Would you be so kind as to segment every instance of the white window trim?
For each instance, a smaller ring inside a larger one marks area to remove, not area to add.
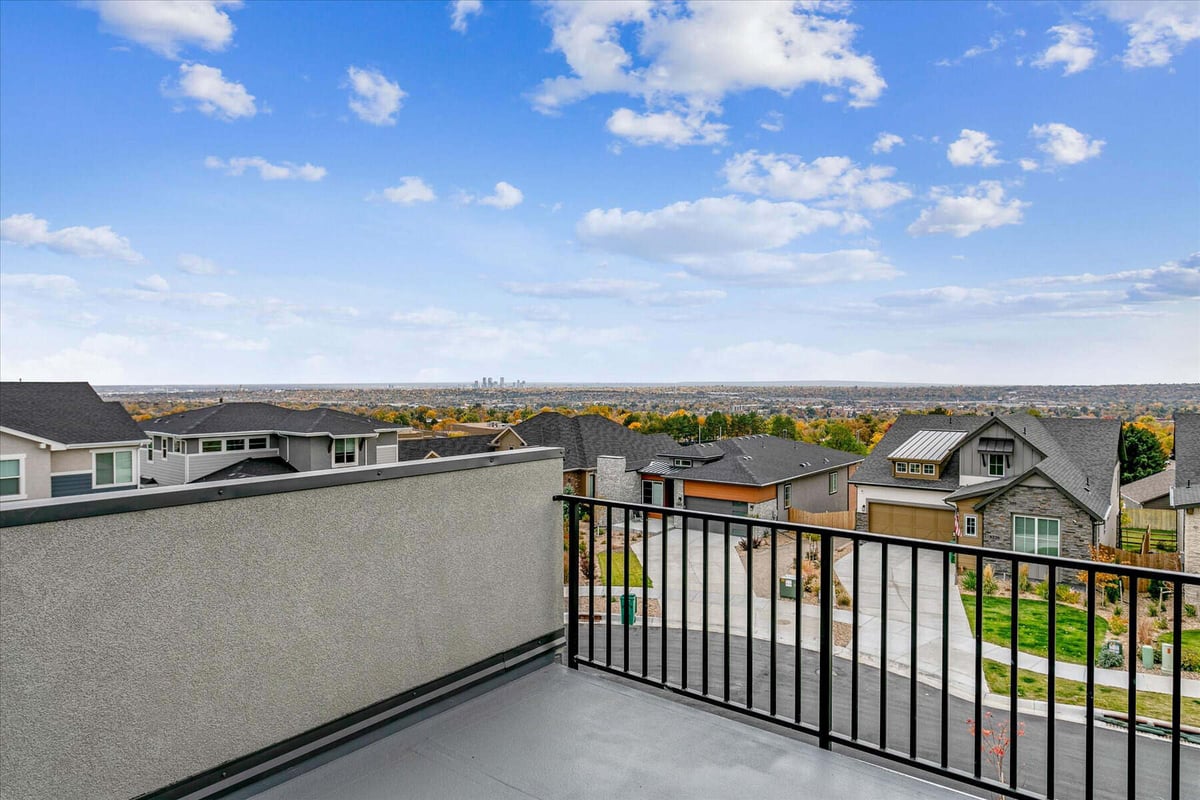
[[[791,508],[791,484],[786,482],[783,486],[783,504],[785,509]]]
[[[231,438],[223,440],[223,452],[236,452],[238,453],[247,451],[247,437],[231,437]],[[230,448],[230,442],[242,442],[242,447],[238,448]]]
[[[828,483],[829,485],[829,495],[834,495],[839,492],[839,488],[838,472],[834,471],[829,473]]]
[[[18,484],[18,493],[14,495],[3,495],[0,499],[4,501],[13,501],[27,499],[28,495],[27,485],[26,458],[26,454],[0,454],[0,460],[17,460],[19,465]]]
[[[265,450],[270,449],[270,436],[254,436],[246,438],[246,450]],[[263,447],[251,447],[251,440],[259,440],[263,441]]]
[[[907,462],[895,462],[894,466],[896,474],[907,474],[908,470]]]
[[[964,514],[963,535],[970,538],[978,538],[978,515],[974,514]],[[974,525],[969,525],[967,522],[974,523]],[[974,532],[969,531],[973,526]]]
[[[1062,533],[1061,518],[1042,517],[1025,514],[1016,514],[1014,513],[1012,517],[1012,550],[1016,551],[1015,543],[1016,531],[1016,520],[1019,518],[1034,520],[1034,549],[1032,553],[1025,551],[1018,551],[1026,554],[1039,555],[1039,536],[1037,523],[1042,520],[1055,522],[1057,526],[1057,552],[1054,554],[1056,557],[1061,555],[1061,537]]]
[[[222,439],[202,439],[200,442],[200,449],[199,453],[202,455],[210,455],[226,451],[225,450],[225,441]],[[216,441],[220,446],[220,448],[216,450],[205,450],[205,443],[211,443]]]
[[[127,449],[92,450],[92,489],[103,488],[136,487],[139,482],[139,460],[136,456],[136,452],[132,452]],[[131,482],[115,482],[116,474],[115,454],[113,461],[114,482],[106,484],[97,484],[97,456],[102,454],[115,453],[131,452]]]
[[[331,449],[331,466],[334,468],[342,468],[358,465],[359,437],[338,437],[333,440],[334,443]],[[339,463],[337,461],[337,442],[354,442],[351,450],[352,460]]]
[[[985,467],[987,476],[990,477],[1005,477],[1007,470],[1007,458],[1004,454],[989,453]],[[991,471],[992,459],[994,457],[1000,459],[1000,473],[994,473]]]
[[[922,474],[928,476],[936,476],[936,466],[933,464],[924,464],[922,470]]]

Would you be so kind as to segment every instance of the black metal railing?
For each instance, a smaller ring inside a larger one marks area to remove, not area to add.
[[[1182,744],[1195,731],[1182,722],[1183,588],[1200,586],[1200,575],[783,522],[559,494],[568,516],[567,662],[613,673],[814,736],[822,749],[839,745],[987,792],[1028,800],[1068,795],[1181,798],[1196,790],[1189,780],[1198,763],[1189,760],[1188,785],[1181,776],[1182,758],[1200,759],[1200,752]],[[1158,605],[1174,638],[1176,658],[1170,681],[1170,718],[1155,720],[1166,737],[1139,736],[1137,648],[1139,641],[1137,586],[1147,579],[1170,593],[1170,610]],[[1130,601],[1125,718],[1096,719],[1096,680],[1098,575],[1128,582]],[[1045,714],[1020,710],[1019,636],[1021,613],[1018,586],[1021,564],[1047,567]],[[1059,586],[1076,586],[1086,597],[1086,641],[1083,715],[1068,716],[1056,696],[1056,662],[1061,634],[1056,601]],[[1007,697],[997,716],[984,671],[985,565],[1010,576]],[[889,658],[889,630],[903,614],[889,616],[890,554],[910,557],[908,604],[908,652]],[[956,559],[975,559],[974,631],[960,641],[970,653],[968,658],[953,646],[951,598],[958,590]],[[863,652],[864,561],[877,558],[879,566],[878,657],[873,663]],[[940,594],[939,652],[924,662],[938,667],[922,674],[919,657],[933,642],[920,643],[919,589],[922,585]],[[796,544],[794,617],[791,637],[780,637],[780,542]],[[761,533],[770,558],[769,597],[756,603],[753,539]],[[735,541],[742,539],[746,585],[744,601],[730,596]],[[694,535],[700,535],[700,588],[689,585],[689,554]],[[835,597],[834,562],[848,557],[852,571],[849,603],[838,578]],[[970,680],[951,689],[953,652],[971,666]],[[613,532],[622,531],[622,581],[613,585]],[[803,553],[813,539],[817,581],[803,578]],[[805,640],[805,606],[815,606],[816,642]],[[594,563],[597,534],[604,535],[604,559],[599,580]],[[640,548],[641,584],[630,587],[631,562]],[[698,625],[688,616],[690,599],[698,596],[702,608]],[[620,658],[614,658],[613,628],[619,627]],[[804,603],[808,583],[815,584],[815,604]],[[755,637],[755,623],[766,616],[762,637]],[[732,606],[745,601],[744,621]],[[631,613],[633,593],[640,597],[637,614]],[[625,598],[615,614],[614,591]],[[679,575],[679,592],[670,584]]]

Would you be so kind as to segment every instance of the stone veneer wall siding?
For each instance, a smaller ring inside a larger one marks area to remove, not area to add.
[[[1018,486],[981,508],[983,531],[982,546],[1011,552],[1013,544],[1013,516],[1018,515],[1060,519],[1060,557],[1090,560],[1093,524],[1089,514],[1056,488],[1049,488]],[[993,566],[997,574],[1007,574],[1009,570],[1007,562],[996,562]]]
[[[869,517],[867,512],[857,512],[855,516],[855,531],[865,532],[869,530]]]
[[[1200,575],[1200,508],[1193,507],[1180,510],[1178,515],[1181,523],[1179,533],[1183,538],[1182,544],[1183,566],[1184,571]],[[1200,587],[1185,585],[1184,594],[1185,603],[1200,604]]]

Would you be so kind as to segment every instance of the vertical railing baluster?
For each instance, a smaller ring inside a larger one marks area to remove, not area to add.
[[[852,608],[851,657],[851,739],[857,742],[859,723],[859,608],[861,600],[860,583],[860,540],[856,539],[853,541],[852,560],[852,566],[853,570],[852,581],[853,604]]]
[[[580,587],[579,576],[580,562],[579,531],[576,504],[569,499],[566,503],[568,514],[568,617],[567,628],[568,650],[568,667],[578,670],[579,638],[578,620],[579,610],[579,600],[578,595]]]
[[[723,701],[729,704],[731,685],[730,677],[731,665],[730,647],[731,607],[730,599],[731,549],[730,525],[727,520],[724,524],[724,584],[723,635]]]
[[[770,661],[770,689],[769,712],[773,717],[777,712],[777,661],[776,638],[777,614],[777,591],[776,587],[777,573],[777,556],[776,552],[777,536],[777,530],[773,525],[770,529],[770,544],[771,548],[770,563],[770,633],[771,637],[769,663]]]
[[[881,644],[879,690],[880,701],[879,716],[879,749],[887,749],[887,721],[888,667],[888,568],[889,546],[881,543],[881,593],[880,634]],[[828,567],[822,565],[823,570]]]
[[[1094,796],[1094,729],[1095,645],[1095,569],[1088,567],[1087,572],[1087,615],[1086,660],[1085,747],[1085,773],[1084,794],[1085,800],[1091,800]],[[1132,624],[1136,624],[1136,620],[1131,620]],[[1136,593],[1136,582],[1133,589]],[[1134,724],[1131,719],[1130,724]]]
[[[802,638],[803,622],[803,551],[802,546],[803,538],[800,530],[793,530],[796,546],[796,566],[793,578],[795,586],[795,622],[794,639],[795,643],[794,692],[794,721],[799,725],[802,718],[802,702],[801,698],[803,665],[802,660],[803,642]]]
[[[820,611],[819,676],[819,703],[818,736],[819,746],[823,749],[830,750],[832,743],[831,737],[833,713],[833,574],[832,566],[833,558],[833,538],[827,533],[822,532],[820,540]]]
[[[668,683],[668,650],[669,646],[668,637],[668,579],[669,563],[668,540],[669,512],[664,508],[661,515],[662,519],[661,542],[662,586],[660,592],[661,620],[661,682],[665,687]]]
[[[746,560],[746,656],[745,660],[746,684],[745,695],[747,708],[753,708],[753,607],[754,603],[753,582],[753,551],[754,527],[749,525],[746,528],[745,544]]]
[[[682,551],[680,563],[681,567],[681,635],[680,662],[681,688],[686,689],[688,684],[688,606],[689,602],[688,589],[689,554],[688,547],[688,529],[689,521],[687,515],[680,515],[682,525],[681,544]]]
[[[1185,584],[1176,580],[1173,584],[1173,642],[1175,654],[1174,668],[1172,674],[1171,785],[1171,800],[1180,800],[1181,784],[1181,771],[1182,679],[1182,635],[1183,595]]]
[[[948,765],[949,739],[948,735],[949,713],[949,598],[950,600],[949,587],[952,575],[951,551],[947,550],[942,553],[942,565],[941,648],[941,695],[940,718],[940,765],[944,770]]]
[[[649,548],[649,524],[650,516],[648,511],[642,510],[642,587],[643,593],[641,643],[641,673],[643,678],[648,677],[648,658],[649,640],[648,623],[649,619],[648,576],[650,571]]]
[[[1057,567],[1050,567],[1048,576],[1049,586],[1047,596],[1053,601],[1048,604],[1048,645],[1049,653],[1047,679],[1047,747],[1046,751],[1047,767],[1047,781],[1046,796],[1047,800],[1053,800],[1055,789],[1055,745],[1056,723],[1056,672],[1057,650],[1056,640],[1057,614]]]
[[[611,620],[612,616],[612,575],[611,577],[613,555],[612,546],[612,507],[607,505],[604,507],[606,524],[605,531],[605,547],[606,551],[605,564],[605,666],[611,666],[612,632]]]
[[[1137,665],[1136,655],[1137,627],[1137,582],[1135,578],[1130,596],[1129,621],[1130,619],[1129,634],[1130,644],[1128,662],[1128,676],[1127,705],[1128,721],[1126,766],[1127,776],[1127,796],[1132,800],[1136,799],[1136,780],[1137,730],[1136,721],[1137,709],[1136,705],[1137,693],[1136,685]]]
[[[910,758],[916,759],[917,747],[917,700],[918,642],[918,579],[919,552],[917,546],[913,545],[911,552],[910,593],[910,665],[909,704],[909,752]]]
[[[589,504],[589,513],[588,538],[589,542],[587,559],[589,568],[588,575],[589,594],[588,615],[588,661],[594,660],[594,653],[595,581],[594,575],[596,563],[595,554],[595,509],[594,504]]]
[[[974,714],[974,743],[973,776],[978,780],[982,773],[982,731],[983,727],[982,710],[982,701],[986,684],[983,672],[982,659],[982,636],[984,624],[983,595],[984,577],[983,579],[984,559],[976,555],[975,615]]]
[[[623,523],[623,570],[624,574],[623,597],[624,607],[620,607],[622,612],[623,652],[623,671],[629,672],[630,623],[635,621],[634,612],[628,607],[630,592],[630,553],[631,549],[630,510],[625,507]],[[642,602],[646,600],[643,595]]]
[[[706,517],[702,522],[702,557],[703,561],[702,574],[702,602],[703,606],[702,615],[702,674],[701,678],[702,694],[707,696],[709,691],[709,582],[709,521]]]
[[[1019,621],[1019,558],[1013,557],[1010,561],[1010,671],[1009,682],[1010,702],[1009,733],[1010,747],[1008,764],[1009,768],[1009,787],[1016,789],[1019,733],[1018,722],[1018,689],[1019,643],[1018,639]],[[1054,603],[1053,599],[1049,602]]]

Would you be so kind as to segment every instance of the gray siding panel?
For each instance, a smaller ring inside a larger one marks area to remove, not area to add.
[[[792,486],[791,507],[814,513],[849,510],[848,468],[836,470],[838,477],[837,493],[831,495],[828,490],[829,472],[794,480]],[[780,501],[782,505],[782,486],[779,490]]]
[[[140,475],[145,478],[154,478],[159,485],[179,485],[184,483],[184,471],[185,455],[172,453],[164,457],[160,451],[155,452],[153,460],[149,459],[147,450],[143,448],[140,453]]]
[[[78,474],[55,476],[51,475],[51,497],[60,497],[92,493],[92,473],[85,474]]]
[[[218,470],[252,457],[259,458],[267,458],[279,455],[278,450],[244,450],[239,451],[192,455],[188,455],[188,482],[195,481]]]
[[[984,437],[1009,439],[1014,441],[1014,451],[1011,457],[1011,465],[1006,472],[1006,476],[1019,475],[1036,465],[1042,458],[1032,447],[1018,437],[1014,436],[1010,430],[997,422],[993,422],[981,430],[959,449],[960,475],[989,478],[986,468],[982,465],[979,450],[980,439]]]

